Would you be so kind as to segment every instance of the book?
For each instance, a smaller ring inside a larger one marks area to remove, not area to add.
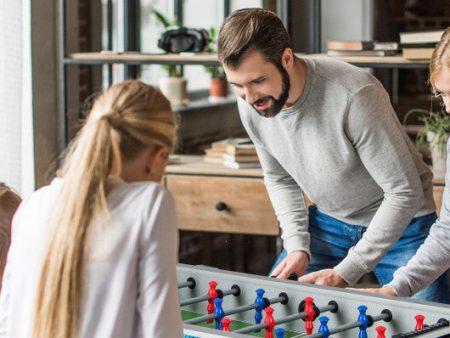
[[[430,43],[435,42],[433,43],[439,42],[441,37],[443,33],[443,30],[435,30],[431,31],[426,31],[404,32],[400,32],[400,42],[401,44],[412,43]]]
[[[244,162],[254,162],[259,161],[258,157],[255,153],[255,155],[234,155],[226,153],[222,155],[224,156],[223,157],[224,161]]]
[[[394,41],[388,41],[386,42],[374,42],[374,45],[373,50],[391,50],[395,51],[399,50],[399,43]]]
[[[401,44],[401,48],[435,48],[437,43],[435,42],[427,43],[409,43]]]
[[[241,144],[239,145],[227,145],[225,150],[227,154],[234,155],[256,155],[256,149],[254,145],[255,144]]]
[[[403,57],[407,59],[416,60],[430,59],[434,50],[434,48],[404,48],[402,51]]]
[[[370,50],[374,48],[374,43],[373,41],[369,41],[347,40],[328,40],[326,44],[327,49],[330,50],[356,50],[354,51]]]
[[[328,56],[338,57],[343,56],[392,56],[397,54],[396,51],[390,50],[368,50],[354,51],[348,50],[344,51],[340,50],[328,50],[327,53]]]
[[[260,168],[261,166],[259,161],[257,162],[240,162],[228,161],[224,161],[223,164],[227,167],[235,169],[252,168]]]
[[[211,144],[211,148],[217,150],[225,151],[227,145],[238,145],[251,144],[251,140],[249,138],[243,137],[239,137],[241,138],[227,138],[222,140],[216,141]]]
[[[207,155],[203,156],[203,161],[207,163],[219,164],[223,164],[224,162],[224,161],[222,157],[214,157],[206,156]]]
[[[224,153],[223,151],[220,151],[216,149],[210,148],[204,150],[206,155],[206,156],[211,157],[215,157],[222,158]]]

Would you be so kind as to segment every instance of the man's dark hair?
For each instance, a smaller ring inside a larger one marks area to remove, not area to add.
[[[271,11],[259,8],[249,8],[235,11],[225,20],[219,32],[218,39],[218,57],[220,62],[234,68],[238,66],[244,54],[248,51],[253,49],[259,51],[267,61],[276,64],[280,62],[283,53],[286,48],[291,48],[291,43],[289,35],[279,17]]]

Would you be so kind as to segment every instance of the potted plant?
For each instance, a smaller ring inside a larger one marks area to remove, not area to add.
[[[222,66],[218,65],[208,65],[204,66],[205,70],[211,75],[211,80],[209,94],[209,101],[215,101],[220,100],[227,96],[228,92],[228,88],[227,83],[226,76]],[[209,42],[207,52],[212,53],[217,53],[217,30],[212,26],[208,31],[209,35]]]
[[[187,79],[183,75],[183,70],[181,65],[164,64],[162,67],[166,72],[168,76],[159,79],[159,87],[161,91],[169,100],[173,105],[183,105],[188,103],[189,101],[187,97]],[[176,19],[171,21],[167,18],[160,12],[153,8],[152,7],[151,11],[154,16],[159,24],[165,29],[175,26],[175,27],[179,26]]]
[[[404,121],[412,114],[421,114],[422,116],[418,119],[424,123],[423,128],[417,133],[417,144],[424,144],[428,142],[428,146],[431,154],[433,172],[435,178],[442,179],[445,177],[445,168],[447,155],[446,146],[450,131],[450,117],[443,111],[436,113],[423,109],[417,109],[412,109],[405,114]]]

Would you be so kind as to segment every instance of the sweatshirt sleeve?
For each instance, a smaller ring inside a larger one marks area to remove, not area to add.
[[[406,266],[399,269],[394,273],[394,278],[388,285],[394,288],[397,292],[399,296],[409,296],[414,294],[436,279],[450,267],[450,189],[449,185],[450,175],[450,170],[446,170],[446,184],[444,190],[441,210],[439,218],[431,228],[428,236],[413,258],[412,257]],[[447,143],[447,168],[450,168],[450,143]]]
[[[175,207],[171,195],[161,187],[149,206],[149,213],[145,222],[140,249],[138,291],[137,310],[140,315],[139,337],[182,337],[181,311],[179,304],[176,271],[176,266],[178,254],[178,235],[176,225]]]
[[[406,227],[424,202],[424,194],[420,178],[400,124],[391,105],[387,94],[380,85],[372,84],[364,87],[354,94],[349,101],[346,132],[364,166],[372,178],[383,191],[384,197],[361,240],[349,250],[348,254],[335,268],[346,281],[351,285],[355,284],[361,276],[373,269],[380,260],[400,237]],[[362,192],[365,186],[360,186]]]
[[[252,112],[248,112],[246,105],[241,99],[238,99],[238,103],[241,119],[248,134],[255,146],[264,174],[264,182],[270,199],[282,231],[281,237],[283,241],[283,247],[289,253],[295,251],[305,251],[311,258],[310,247],[310,236],[308,230],[308,224],[306,206],[302,189],[300,187],[292,177],[280,164],[275,157],[266,150],[264,143],[260,140],[249,116]]]
[[[308,225],[305,200],[301,189],[292,177],[280,165],[277,160],[262,148],[256,145],[258,156],[264,172],[264,182],[281,228],[282,232],[281,236],[284,248],[288,253],[299,250],[304,251],[311,257],[310,248],[310,235],[308,231]]]

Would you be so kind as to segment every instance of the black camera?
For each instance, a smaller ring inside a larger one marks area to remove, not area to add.
[[[204,29],[193,29],[185,27],[176,28],[168,29],[164,31],[158,41],[158,47],[169,53],[192,52],[201,52],[206,50],[209,42],[209,36],[208,32]]]

